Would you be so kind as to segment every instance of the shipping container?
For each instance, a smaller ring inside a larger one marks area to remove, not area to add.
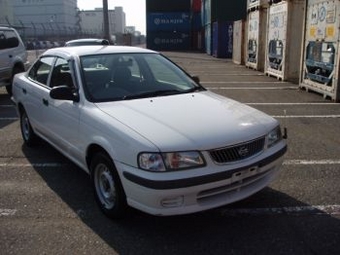
[[[271,1],[267,0],[247,0],[247,8],[250,12],[251,11],[258,9],[260,7],[268,7],[268,3]]]
[[[235,21],[233,25],[233,53],[232,55],[233,63],[241,65],[245,64],[244,63],[245,41],[245,20],[238,20],[240,21]]]
[[[191,27],[192,31],[198,31],[202,30],[202,16],[200,12],[196,12],[191,15],[192,19],[191,17]]]
[[[233,21],[247,18],[246,17],[247,11],[246,7],[247,5],[247,0],[227,0],[229,1],[223,0],[202,0],[202,5],[203,25],[215,22],[216,21],[220,22],[225,21]]]
[[[205,38],[205,45],[206,53],[210,55],[212,55],[212,31],[211,24],[206,24],[205,26],[205,30],[204,34]]]
[[[147,13],[160,12],[190,12],[191,8],[191,0],[173,0],[165,2],[164,1],[156,0],[146,0],[146,11]]]
[[[282,80],[288,80],[292,82],[298,83],[300,72],[300,68],[301,47],[303,30],[304,14],[304,0],[295,0],[293,1],[284,1],[270,6],[268,19],[267,36],[265,66],[264,72],[268,75],[276,77]]]
[[[178,32],[174,33],[170,32],[148,32],[147,39],[147,48],[150,49],[158,51],[185,51],[190,50],[191,42],[190,33],[186,32]]]
[[[233,22],[214,22],[213,24],[212,37],[212,54],[214,57],[221,58],[232,58],[233,48]]]
[[[252,68],[256,70],[262,71],[264,70],[265,54],[266,31],[267,23],[267,8],[262,8],[248,13],[247,23],[248,22],[247,36],[248,34],[247,43],[246,62],[246,66]]]
[[[204,26],[210,24],[211,24],[211,1],[213,0],[203,0],[202,5],[202,23]]]
[[[202,6],[202,0],[191,0],[191,11],[194,12],[201,12]]]
[[[193,31],[192,34],[191,39],[192,37],[192,50],[197,51],[201,51],[203,50],[204,42],[204,30],[200,30],[202,31]]]
[[[188,32],[191,30],[190,13],[186,12],[179,12],[177,13],[148,13],[147,16],[147,30],[151,32],[170,32],[183,31]]]
[[[308,0],[307,7],[305,29],[303,44],[303,48],[300,87],[320,93],[325,97],[329,97],[333,100],[340,101],[340,92],[339,77],[340,61],[339,46],[340,34],[339,30],[340,22],[340,1],[336,0]]]

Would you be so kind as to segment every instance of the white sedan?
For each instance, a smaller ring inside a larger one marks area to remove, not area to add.
[[[49,143],[84,170],[90,174],[96,199],[101,210],[108,216],[114,218],[122,217],[129,206],[154,215],[174,215],[192,213],[225,205],[245,198],[264,188],[275,178],[282,164],[287,147],[277,120],[257,110],[243,104],[208,91],[200,85],[198,77],[192,77],[168,59],[156,52],[139,48],[111,46],[83,46],[58,48],[48,50],[35,62],[27,72],[16,75],[13,84],[13,100],[17,106],[23,140],[28,147],[34,145],[38,136]]]

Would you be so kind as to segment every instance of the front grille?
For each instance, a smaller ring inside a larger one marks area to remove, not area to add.
[[[223,163],[228,163],[246,159],[255,155],[260,152],[264,149],[265,140],[265,136],[257,139],[240,144],[220,149],[217,149],[209,151],[210,155],[215,162],[220,164]]]

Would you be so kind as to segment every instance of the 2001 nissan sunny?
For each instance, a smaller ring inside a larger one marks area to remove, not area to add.
[[[91,175],[96,199],[101,209],[107,216],[115,218],[123,216],[128,205],[153,215],[171,215],[192,213],[228,204],[245,198],[266,187],[278,173],[286,150],[286,143],[282,136],[278,121],[269,116],[250,107],[208,91],[200,85],[197,77],[191,77],[179,67],[157,52],[139,48],[111,46],[84,46],[57,48],[46,51],[27,72],[15,76],[13,90],[13,98],[19,114],[23,141],[29,146],[34,145],[37,137],[41,137]]]

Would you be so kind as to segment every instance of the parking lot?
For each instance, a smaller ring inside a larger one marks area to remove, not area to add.
[[[191,215],[168,217],[155,217],[131,209],[125,219],[117,221],[110,220],[101,213],[96,205],[88,176],[81,170],[47,144],[43,142],[34,148],[27,148],[23,144],[20,132],[18,116],[12,103],[4,88],[0,89],[0,254],[218,254],[340,254],[340,105],[322,97],[322,95],[299,90],[297,84],[281,81],[245,67],[233,64],[231,60],[217,59],[202,53],[164,52],[167,56],[193,75],[199,75],[202,85],[210,90],[257,108],[278,119],[288,130],[288,150],[279,178],[267,188],[247,199],[228,206]],[[31,60],[35,57],[35,52],[30,52]]]

